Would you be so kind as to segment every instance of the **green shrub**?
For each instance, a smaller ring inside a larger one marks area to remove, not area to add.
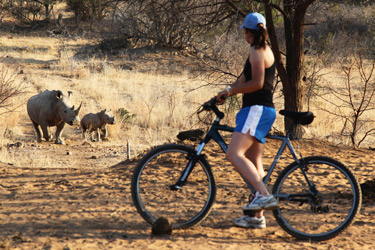
[[[116,112],[117,117],[118,117],[121,124],[123,124],[130,123],[136,116],[135,114],[131,114],[129,111],[124,108],[119,108]]]

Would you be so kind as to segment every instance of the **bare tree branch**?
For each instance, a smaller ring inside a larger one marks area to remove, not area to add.
[[[0,64],[0,115],[7,113],[12,112],[17,109],[21,105],[14,102],[13,101],[14,98],[26,92],[26,87],[23,81],[19,79],[18,74],[14,71],[2,64]]]

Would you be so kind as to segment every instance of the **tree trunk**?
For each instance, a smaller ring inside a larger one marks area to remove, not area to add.
[[[289,80],[283,85],[285,97],[284,96],[285,103],[284,105],[286,109],[294,111],[304,111],[304,105],[305,87],[302,78],[304,59],[304,25],[306,9],[303,9],[298,7],[293,10],[288,9],[287,13],[291,20],[287,18],[284,26],[285,30],[287,47],[286,55],[287,53],[286,67]],[[297,139],[301,138],[303,134],[302,128],[297,126],[292,136]],[[285,119],[285,129],[290,128],[291,122],[289,119]],[[285,1],[284,4],[287,3],[289,1]]]
[[[45,10],[45,20],[48,21],[50,20],[50,14],[53,8],[53,4],[44,3],[46,4],[44,4]]]
[[[275,57],[277,70],[283,86],[284,100],[284,107],[286,110],[297,111],[303,111],[304,105],[305,88],[302,79],[304,60],[304,24],[307,8],[314,0],[297,1],[295,0],[283,0],[283,9],[279,9],[283,15],[284,21],[286,48],[286,61],[284,66],[281,56],[272,19],[272,6],[270,1],[264,1],[268,29],[272,47]],[[292,135],[296,139],[301,138],[303,134],[302,129],[297,126]],[[285,118],[284,125],[285,131],[291,126],[291,120]]]

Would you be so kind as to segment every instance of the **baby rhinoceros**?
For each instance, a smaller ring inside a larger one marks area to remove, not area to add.
[[[91,113],[87,114],[81,119],[81,124],[80,122],[83,137],[86,139],[87,132],[91,134],[91,140],[95,140],[93,131],[97,133],[97,140],[101,142],[101,131],[103,134],[103,139],[106,139],[108,135],[107,126],[107,124],[114,124],[115,122],[115,117],[111,115],[111,110],[107,110],[105,109],[95,114]]]

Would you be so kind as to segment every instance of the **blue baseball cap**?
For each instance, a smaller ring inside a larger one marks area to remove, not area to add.
[[[261,23],[263,24],[264,28],[266,28],[266,21],[264,17],[264,16],[259,13],[255,12],[248,14],[245,18],[243,23],[240,27],[240,30],[244,28],[250,29],[253,30],[258,30],[258,24]]]

